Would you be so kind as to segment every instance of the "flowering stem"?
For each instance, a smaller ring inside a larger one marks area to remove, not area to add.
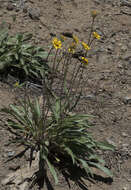
[[[50,55],[53,48],[53,45],[50,49],[46,59],[47,62]]]
[[[83,79],[83,75],[84,69],[83,70],[82,68],[81,73],[78,86],[80,86],[80,92],[74,104],[74,106],[73,104],[69,111],[71,111],[72,113],[72,111],[77,105],[79,101],[82,94],[82,90],[81,81]],[[76,93],[77,95],[77,90]],[[78,91],[78,88],[77,89]]]
[[[93,31],[93,27],[95,18],[93,18],[92,21],[91,28],[88,41],[89,46],[90,46],[91,36]]]
[[[70,86],[68,91],[68,95],[69,97],[72,91],[73,86],[75,82],[75,78],[76,79],[81,67],[81,65],[79,66],[75,74],[76,65],[75,63],[74,75],[72,77]]]

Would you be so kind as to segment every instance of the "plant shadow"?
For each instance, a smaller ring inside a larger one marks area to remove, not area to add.
[[[84,170],[77,166],[70,164],[65,166],[65,164],[64,163],[63,167],[57,166],[57,167],[60,172],[66,183],[65,185],[67,185],[69,189],[72,189],[72,183],[78,187],[82,190],[89,190],[87,184],[88,181],[94,184],[97,182],[101,182],[110,185],[112,184],[113,180],[111,177],[104,177],[100,175],[94,174],[93,177],[85,172]],[[41,189],[45,186],[46,186],[47,190],[56,190],[55,186],[50,177],[47,173],[49,172],[44,171],[43,173],[42,171],[42,176],[39,172],[39,171],[35,174],[36,178],[34,182],[34,179],[33,182],[30,187],[31,190],[34,184],[36,184],[40,187],[38,188]],[[44,173],[44,176],[43,174]]]

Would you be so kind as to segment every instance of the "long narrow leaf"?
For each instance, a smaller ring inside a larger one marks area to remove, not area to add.
[[[50,171],[52,174],[55,180],[55,183],[58,184],[58,178],[55,170],[53,165],[50,163],[48,159],[46,159],[47,164],[50,170]]]
[[[100,165],[100,164],[93,162],[87,162],[91,165],[94,166],[99,169],[101,170],[106,174],[111,177],[113,177],[113,175],[109,169],[105,167]]]

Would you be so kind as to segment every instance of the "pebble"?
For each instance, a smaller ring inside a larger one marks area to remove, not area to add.
[[[94,2],[98,4],[103,3],[101,4],[106,3],[111,3],[112,5],[113,1],[114,0],[94,0]]]
[[[107,50],[109,51],[113,51],[114,50],[114,46],[110,44],[109,46],[108,44]]]
[[[120,0],[120,5],[123,6],[131,7],[131,1],[129,0]]]
[[[124,132],[122,132],[122,136],[125,137],[129,137],[127,136],[129,135]]]
[[[29,15],[32,20],[39,20],[40,14],[40,9],[36,8],[32,8],[28,9],[28,11]]]
[[[126,104],[131,104],[131,95],[124,97],[123,102]]]
[[[131,52],[125,52],[127,53],[123,56],[123,60],[128,61],[131,59]]]
[[[131,49],[131,42],[128,43],[128,48]]]
[[[130,185],[128,185],[130,184],[126,185],[121,189],[124,190],[130,190]]]
[[[116,143],[111,139],[110,138],[106,138],[106,141],[110,144],[116,147],[117,147]]]
[[[111,39],[111,43],[114,44],[115,44],[116,40],[115,39]]]
[[[94,95],[90,94],[86,96],[82,96],[81,99],[83,99],[95,101],[96,99],[96,97]]]
[[[122,44],[121,51],[125,52],[126,50],[127,52],[127,46],[123,45]]]
[[[95,3],[99,5],[100,4],[100,0],[94,0]]]
[[[125,149],[127,149],[129,146],[129,144],[125,143],[127,144],[122,144],[122,148]]]
[[[20,165],[15,165],[17,164],[9,166],[9,170],[15,171],[19,169],[20,169]]]
[[[10,151],[7,153],[8,157],[10,157],[14,156],[15,152],[16,151]]]
[[[12,3],[8,3],[7,5],[7,9],[8,11],[12,11],[14,8],[13,4]]]

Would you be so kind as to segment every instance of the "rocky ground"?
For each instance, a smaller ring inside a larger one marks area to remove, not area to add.
[[[10,30],[10,34],[14,34],[18,32],[27,32],[33,34],[33,42],[46,48],[51,42],[52,36],[59,35],[61,32],[70,31],[77,35],[80,39],[85,41],[88,39],[91,20],[90,14],[91,10],[95,10],[99,11],[99,15],[96,20],[95,29],[101,36],[101,40],[97,42],[90,52],[89,56],[89,60],[87,80],[84,97],[81,101],[79,107],[79,111],[85,112],[97,116],[93,122],[94,126],[92,130],[94,137],[99,140],[106,140],[116,146],[116,151],[113,153],[108,153],[104,154],[107,164],[114,173],[113,181],[109,183],[109,181],[104,178],[99,178],[93,183],[87,180],[85,182],[87,187],[78,187],[71,182],[71,189],[106,190],[131,190],[131,105],[131,17],[131,0],[47,0],[0,0],[0,22],[5,21]],[[5,163],[6,160],[17,154],[22,147],[15,147],[17,146],[7,144],[10,135],[3,126],[2,122],[0,122],[0,140],[1,144],[0,149],[0,180],[1,182],[0,189],[5,190],[26,189],[28,188],[18,185],[18,181],[13,184],[8,179],[7,174],[15,176],[20,175],[20,171],[26,173],[24,169],[27,165],[28,155],[22,161],[21,159],[12,161]],[[0,109],[3,105],[7,105],[19,98],[21,92],[18,92],[10,86],[1,82],[0,85]],[[58,190],[68,189],[68,185],[61,179],[59,185],[53,187]],[[97,171],[96,171],[97,175],[105,175]],[[16,21],[14,23],[12,17],[16,17]],[[4,115],[0,115],[0,119],[4,119]],[[34,187],[33,190],[38,187]]]

